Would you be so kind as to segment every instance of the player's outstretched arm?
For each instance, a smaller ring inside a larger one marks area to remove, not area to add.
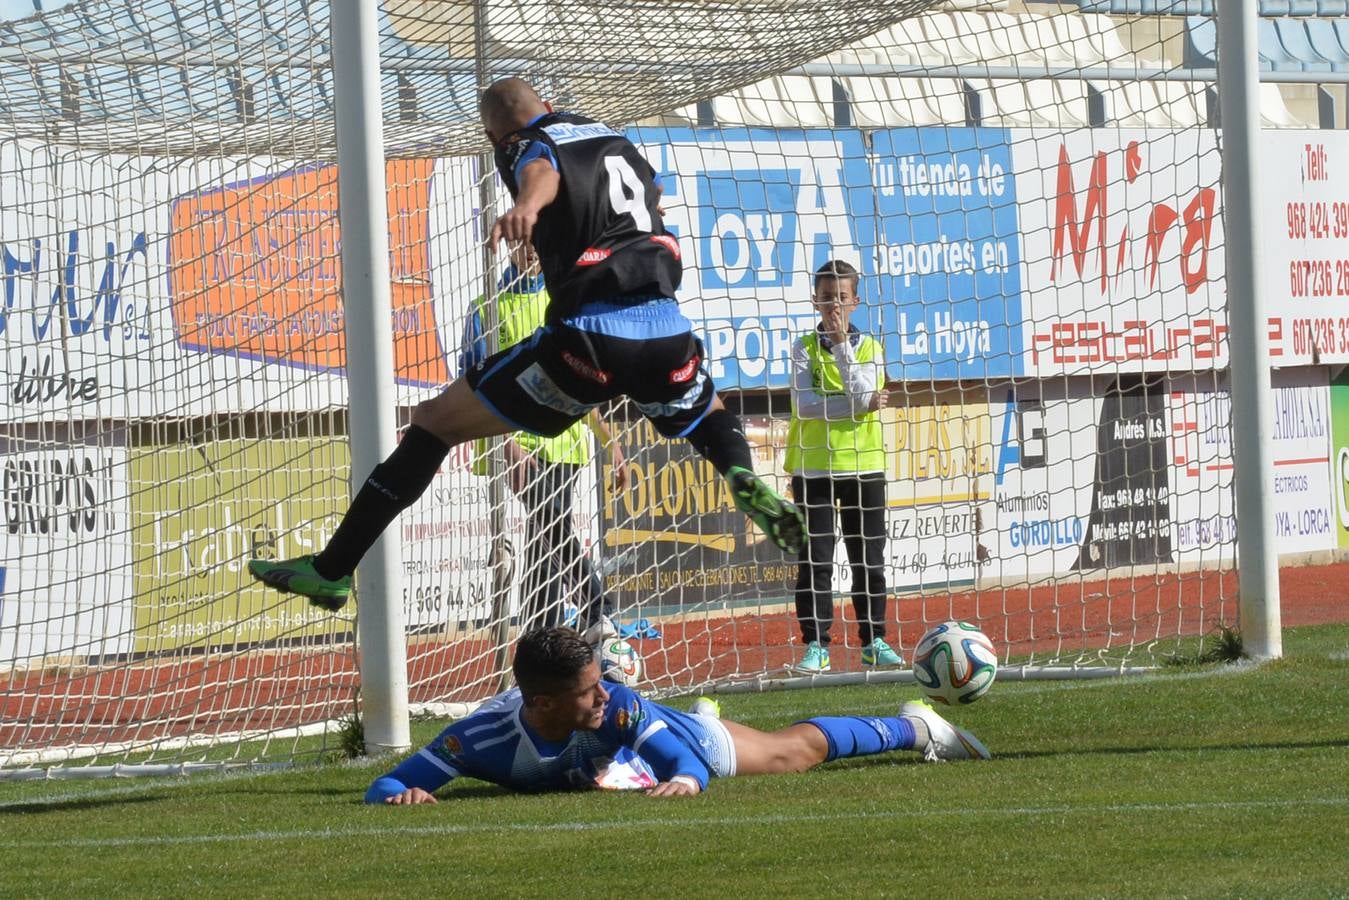
[[[645,792],[650,796],[689,796],[698,794],[705,790],[711,775],[706,765],[670,728],[655,708],[646,706],[649,701],[633,690],[621,685],[612,685],[609,690],[610,698],[605,714],[607,728],[615,728],[621,743],[645,760],[660,783]]]
[[[494,223],[490,236],[492,246],[502,240],[512,243],[530,240],[540,211],[556,199],[560,186],[561,178],[552,161],[545,158],[538,158],[527,163],[517,172],[518,190],[515,205]]]
[[[450,781],[459,773],[442,761],[432,758],[427,750],[422,750],[407,758],[392,771],[376,779],[367,790],[364,800],[367,804],[414,805],[437,802],[432,793]]]
[[[651,796],[690,796],[699,794],[705,789],[710,777],[708,769],[688,747],[662,722],[658,720],[642,728],[631,747],[649,764],[661,783],[646,792]]]

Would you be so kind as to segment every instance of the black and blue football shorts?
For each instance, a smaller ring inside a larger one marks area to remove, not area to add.
[[[716,390],[707,372],[702,342],[692,333],[691,324],[671,297],[590,301],[570,316],[541,327],[529,338],[491,356],[464,373],[472,390],[496,415],[514,428],[546,436],[558,435],[597,406],[626,394],[664,437],[685,437],[709,411]]]

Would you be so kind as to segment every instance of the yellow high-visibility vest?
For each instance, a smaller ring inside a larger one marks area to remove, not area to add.
[[[547,289],[536,292],[504,292],[497,295],[497,310],[499,325],[499,349],[504,350],[530,337],[544,322],[549,299]],[[590,443],[587,437],[588,428],[583,418],[557,436],[548,438],[521,431],[508,436],[527,452],[535,454],[549,462],[585,465],[591,461]],[[475,474],[488,475],[486,439],[475,442],[475,455],[472,470]],[[486,322],[484,311],[486,299],[480,296],[475,302],[478,315]]]
[[[880,411],[866,412],[839,420],[801,419],[793,405],[785,464],[789,473],[806,471],[844,473],[885,471],[885,452]],[[822,347],[818,332],[812,332],[801,339],[808,355],[813,389],[822,396],[841,395],[846,392],[838,365],[832,353]],[[857,363],[865,365],[877,359],[881,349],[880,343],[868,335],[862,335],[856,350]]]

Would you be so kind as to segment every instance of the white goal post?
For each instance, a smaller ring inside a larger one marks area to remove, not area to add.
[[[759,472],[786,494],[793,341],[814,328],[811,273],[830,258],[860,269],[858,328],[877,338],[893,405],[879,413],[885,448],[885,637],[907,656],[926,627],[953,617],[976,622],[999,644],[1006,677],[1096,677],[1152,667],[1228,625],[1240,625],[1255,656],[1279,654],[1274,528],[1288,551],[1330,554],[1349,531],[1338,422],[1349,419],[1349,328],[1325,324],[1318,235],[1349,227],[1349,202],[1316,176],[1349,142],[1316,129],[1308,93],[1256,85],[1248,68],[1214,71],[1201,52],[1211,19],[1109,15],[1031,3],[691,0],[639,4],[572,0],[284,0],[92,0],[0,26],[0,342],[7,374],[0,434],[0,779],[287,764],[347,749],[358,711],[372,751],[407,746],[407,710],[460,715],[503,685],[532,566],[550,574],[540,591],[564,622],[584,605],[588,578],[512,492],[506,452],[460,446],[359,571],[357,603],[330,615],[250,582],[245,561],[320,550],[368,469],[392,448],[412,409],[457,377],[466,321],[481,305],[491,343],[507,260],[482,242],[503,202],[476,116],[477,91],[494,77],[525,75],[554,103],[621,127],[661,175],[666,219],[686,264],[680,299],[726,403],[741,415]],[[603,412],[624,456],[621,488],[610,455],[586,439],[567,485],[569,530],[660,693],[911,680],[910,672],[863,669],[844,539],[834,547],[832,674],[799,677],[798,564],[759,538],[709,464],[620,403]],[[1231,179],[1263,119],[1264,198]],[[1279,362],[1271,391],[1262,346]],[[1237,457],[1263,474],[1235,479]]]

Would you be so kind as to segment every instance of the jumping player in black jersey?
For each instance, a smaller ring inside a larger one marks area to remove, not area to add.
[[[803,541],[804,521],[798,509],[753,475],[751,453],[736,416],[724,407],[706,371],[703,348],[673,297],[683,275],[678,242],[663,226],[655,171],[627,139],[600,122],[552,110],[525,80],[510,78],[492,84],[480,97],[479,112],[487,135],[495,147],[497,168],[515,202],[492,226],[491,242],[533,242],[552,298],[544,325],[530,338],[484,360],[437,397],[419,404],[398,447],[367,479],[323,552],[285,561],[251,560],[248,568],[255,578],[277,589],[307,595],[314,604],[333,611],[345,605],[356,565],[388,525],[424,492],[451,447],[469,440],[522,430],[553,437],[603,402],[626,394],[664,437],[685,437],[728,481],[736,503],[776,545],[795,556]]]

